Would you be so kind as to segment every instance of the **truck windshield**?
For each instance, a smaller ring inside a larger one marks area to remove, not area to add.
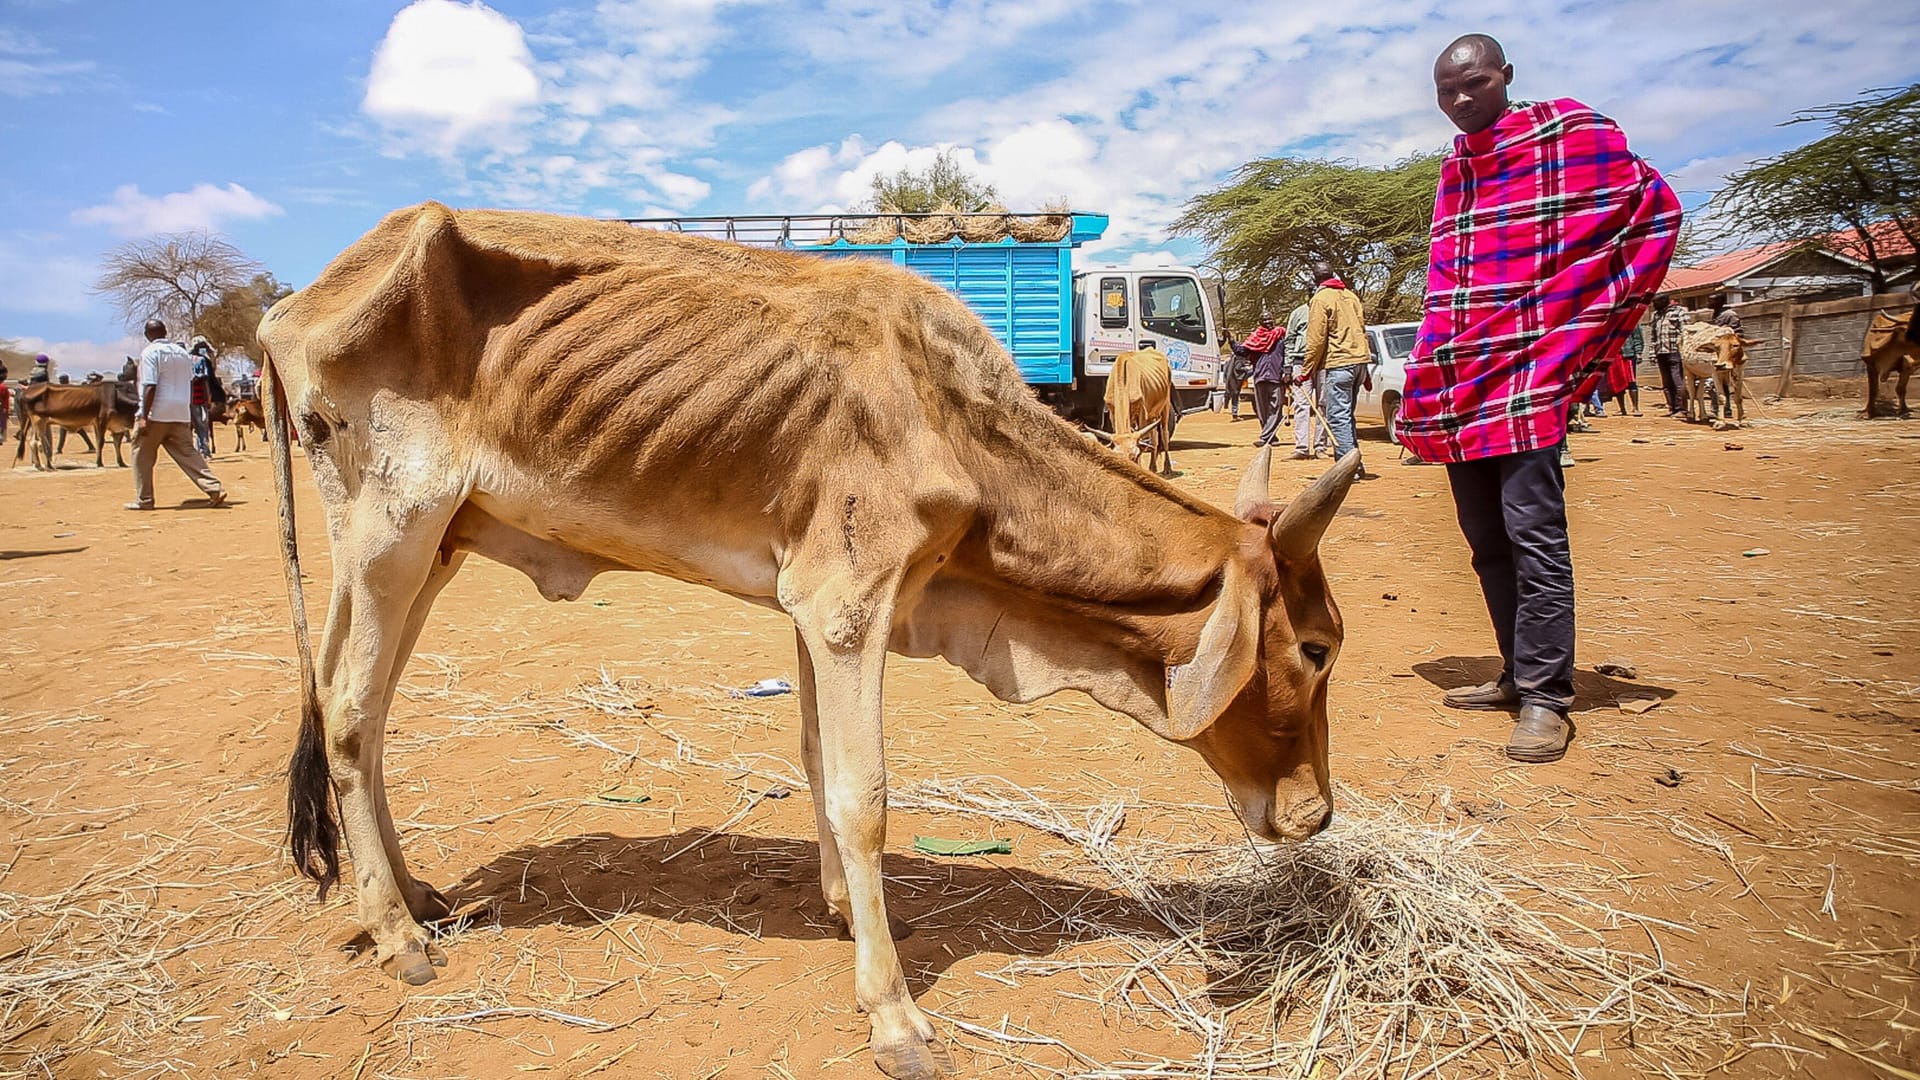
[[[1419,326],[1389,327],[1382,331],[1385,350],[1392,359],[1403,360],[1410,356],[1418,335]]]
[[[1139,287],[1141,327],[1147,332],[1196,344],[1204,344],[1207,340],[1199,287],[1193,278],[1185,276],[1142,277]]]

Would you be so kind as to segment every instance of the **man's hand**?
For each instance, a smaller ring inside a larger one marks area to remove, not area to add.
[[[135,418],[133,429],[133,433],[136,439],[143,437],[145,431],[147,426],[147,420],[143,415]]]

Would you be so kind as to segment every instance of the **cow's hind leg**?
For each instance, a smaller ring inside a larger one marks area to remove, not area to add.
[[[374,941],[375,956],[389,973],[415,986],[434,979],[433,967],[445,962],[415,917],[403,882],[409,881],[388,850],[382,755],[387,703],[397,665],[403,663],[409,617],[428,586],[446,527],[459,501],[452,497],[436,502],[389,500],[367,491],[346,511],[334,547],[334,584],[320,666],[321,694],[326,703],[325,736],[329,770],[338,800],[342,829],[352,861],[361,924]]]

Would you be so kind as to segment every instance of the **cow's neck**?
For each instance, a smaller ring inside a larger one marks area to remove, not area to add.
[[[896,626],[893,648],[910,656],[944,656],[1005,701],[1027,702],[1067,689],[1082,690],[1106,706],[1157,729],[1167,718],[1165,687],[1169,666],[1194,660],[1199,637],[1244,526],[1062,428],[1058,438],[998,444],[993,460],[973,471],[986,498],[982,515]]]
[[[963,546],[957,569],[989,587],[1142,636],[1165,637],[1211,605],[1212,592],[1242,526],[1231,517],[1083,439],[1067,435],[1063,445],[1026,445],[996,458],[996,474],[984,488],[995,493],[985,518]]]

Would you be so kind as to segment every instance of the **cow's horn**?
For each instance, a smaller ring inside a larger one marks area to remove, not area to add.
[[[1113,435],[1096,428],[1088,427],[1086,431],[1100,441],[1108,445],[1112,445]]]
[[[1234,512],[1235,516],[1242,520],[1251,520],[1253,514],[1261,505],[1270,502],[1271,446],[1262,446],[1256,453],[1244,473],[1237,491]]]
[[[1314,555],[1320,540],[1350,488],[1362,465],[1358,449],[1350,452],[1315,482],[1288,503],[1271,527],[1272,542],[1277,555],[1286,560],[1302,561]]]

